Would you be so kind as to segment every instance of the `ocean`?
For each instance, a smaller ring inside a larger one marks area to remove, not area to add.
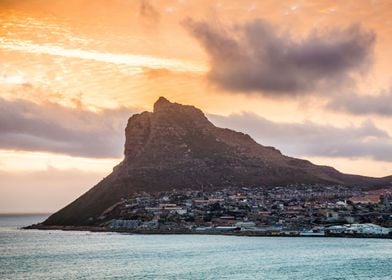
[[[20,230],[19,227],[42,221],[47,216],[20,215],[4,216],[0,217],[0,279],[313,279],[392,279],[392,240],[382,239],[314,238],[276,237],[255,237],[192,235],[129,235],[125,234],[57,231]]]

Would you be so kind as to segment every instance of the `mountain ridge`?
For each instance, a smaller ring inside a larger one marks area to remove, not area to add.
[[[283,155],[279,150],[259,144],[247,134],[224,128],[217,127],[211,123],[200,109],[190,105],[183,105],[172,102],[161,96],[155,103],[153,112],[144,112],[130,116],[125,131],[126,139],[124,147],[124,159],[120,164],[113,168],[113,172],[91,189],[73,202],[49,217],[43,224],[48,225],[85,225],[94,224],[101,213],[114,204],[138,191],[155,192],[176,189],[199,189],[204,188],[217,189],[229,186],[246,186],[304,184],[336,184],[367,187],[390,184],[392,177],[377,178],[344,174],[331,167],[314,165],[309,161]]]

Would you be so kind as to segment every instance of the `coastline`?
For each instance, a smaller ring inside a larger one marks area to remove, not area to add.
[[[392,235],[361,234],[344,234],[328,233],[324,235],[310,236],[302,236],[299,234],[294,234],[287,232],[254,231],[211,231],[200,231],[185,229],[179,229],[167,230],[161,229],[139,230],[115,230],[104,227],[84,226],[47,226],[40,224],[36,224],[20,228],[24,230],[29,230],[33,229],[38,230],[47,230],[70,231],[78,231],[101,232],[109,232],[127,234],[139,234],[143,235],[146,234],[150,235],[161,234],[167,235],[176,234],[203,235],[215,235],[232,236],[255,237],[286,237],[309,238],[319,237],[320,238],[355,238],[378,239],[392,239]]]

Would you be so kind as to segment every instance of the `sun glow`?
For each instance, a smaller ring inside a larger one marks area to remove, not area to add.
[[[392,175],[392,113],[388,100],[392,100],[391,79],[392,44],[391,1],[341,1],[337,4],[330,1],[226,1],[150,1],[106,1],[86,0],[82,1],[0,0],[0,145],[0,211],[18,208],[12,204],[30,201],[29,194],[23,202],[19,197],[26,187],[48,193],[63,195],[57,188],[69,192],[67,182],[79,190],[74,192],[75,197],[107,175],[122,159],[124,129],[128,118],[134,114],[153,110],[152,105],[161,95],[176,103],[192,105],[201,109],[210,120],[215,115],[226,120],[225,127],[246,132],[260,143],[273,145],[284,153],[289,153],[278,145],[301,134],[302,129],[310,135],[326,134],[325,141],[343,143],[350,152],[334,158],[319,148],[324,143],[315,143],[306,155],[300,153],[296,155],[320,164],[333,166],[344,172],[375,176]],[[365,42],[361,32],[335,39],[337,33],[356,23],[375,36],[374,46]],[[324,73],[336,74],[336,79],[331,80],[331,86],[338,84],[343,88],[320,90],[315,88],[305,92],[314,77],[319,77],[320,84],[330,77]],[[283,85],[300,84],[306,86],[296,91],[268,91],[267,80]],[[95,154],[86,154],[85,149],[90,147],[100,154],[107,145],[109,151],[117,146],[119,158],[94,158]],[[358,97],[382,95],[379,99],[362,99],[379,102],[346,102],[336,97],[350,95]],[[51,208],[43,208],[39,199],[30,202],[43,211],[54,209],[73,199],[69,198]],[[102,145],[94,146],[95,137],[89,137],[88,129],[92,129],[101,137]],[[254,89],[244,88],[250,76]],[[185,26],[186,19],[191,19],[198,25]],[[339,73],[345,73],[353,79],[340,79]],[[260,76],[269,76],[265,81],[260,89]],[[358,133],[369,137],[344,137]],[[378,106],[373,110],[363,112],[369,105]],[[341,132],[334,138],[327,130]],[[362,60],[363,54],[370,54],[371,59]],[[345,111],[346,106],[358,110],[353,112]],[[358,61],[364,62],[360,68],[356,67]],[[335,68],[342,64],[349,65],[345,68]],[[334,100],[343,106],[334,107]],[[315,67],[324,63],[328,67]],[[66,149],[61,145],[69,145],[71,149]]]

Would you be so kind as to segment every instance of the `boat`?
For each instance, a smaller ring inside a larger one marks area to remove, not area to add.
[[[325,236],[325,231],[320,229],[313,229],[309,230],[301,231],[299,234],[300,236],[309,237]]]
[[[214,229],[214,230],[219,231],[231,231],[240,230],[240,228],[236,226],[216,226]]]
[[[208,231],[213,229],[214,228],[210,226],[206,227],[200,226],[202,227],[197,227],[196,226],[195,231]]]

